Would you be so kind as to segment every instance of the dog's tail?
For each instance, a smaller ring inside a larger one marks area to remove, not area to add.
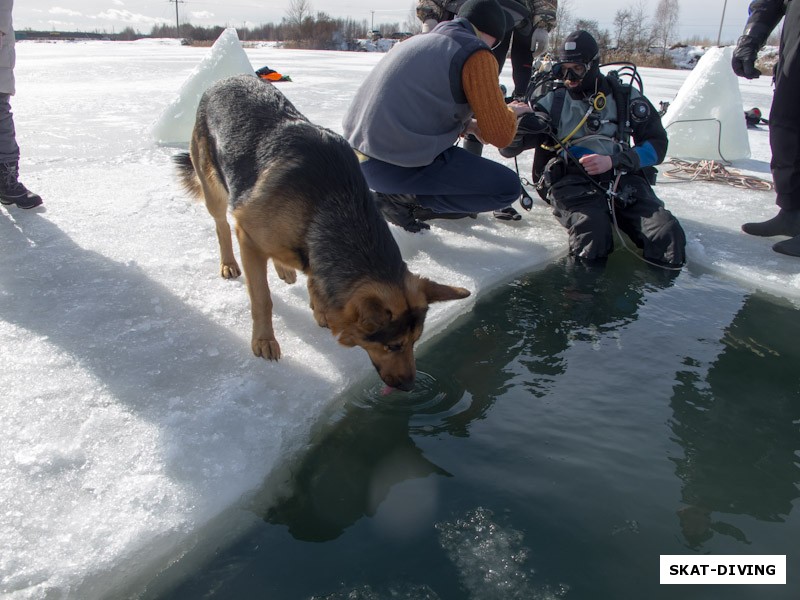
[[[202,190],[199,181],[195,172],[191,157],[187,151],[173,156],[172,159],[177,168],[179,177],[182,185],[187,192],[196,197],[202,197]]]

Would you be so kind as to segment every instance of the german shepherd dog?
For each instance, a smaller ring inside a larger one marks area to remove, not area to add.
[[[242,274],[234,256],[227,210],[232,210],[250,300],[253,324],[252,347],[254,354],[275,361],[282,355],[272,325],[272,303],[267,276],[267,261],[271,258],[278,276],[287,283],[295,283],[297,268],[306,274],[311,308],[318,325],[328,327],[342,345],[361,347],[367,352],[381,379],[389,386],[407,391],[413,388],[416,374],[413,347],[421,335],[429,303],[469,297],[469,290],[437,283],[409,272],[387,224],[376,207],[353,150],[342,136],[308,121],[272,84],[248,75],[227,78],[205,91],[198,108],[189,152],[174,156],[185,190],[203,199],[215,222],[221,257],[221,276],[229,279]]]

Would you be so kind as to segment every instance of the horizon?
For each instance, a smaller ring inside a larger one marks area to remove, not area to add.
[[[19,1],[14,8],[14,24],[17,31],[25,30],[92,33],[113,35],[129,27],[140,35],[149,35],[155,25],[175,25],[177,7],[177,19],[180,24],[190,24],[196,27],[254,28],[266,24],[279,24],[286,17],[290,0],[281,5],[271,2],[264,6],[251,0],[239,0],[236,5],[224,7],[200,0],[145,0],[137,2],[134,10],[128,10],[125,0],[72,0],[67,9],[55,0],[27,0],[24,4]],[[705,3],[699,6],[686,0],[680,0],[680,15],[676,41],[700,40],[719,41],[725,44],[734,43],[741,33],[747,18],[748,0],[727,0],[717,3]],[[383,25],[397,23],[402,31],[411,20],[416,2],[407,0],[406,8],[398,8],[398,4],[389,0],[329,0],[323,4],[310,2],[312,13],[323,12],[334,18],[351,19],[357,22],[366,22],[369,28],[375,29]],[[571,19],[579,18],[596,21],[601,29],[613,31],[613,16],[617,10],[634,6],[634,0],[611,0],[600,6],[587,0],[562,0],[569,8]],[[655,9],[655,0],[645,1],[651,17]]]

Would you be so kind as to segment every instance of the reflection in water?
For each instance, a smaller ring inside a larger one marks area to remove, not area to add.
[[[296,539],[318,542],[337,538],[345,529],[364,516],[374,517],[378,507],[386,498],[391,487],[398,482],[435,475],[450,477],[449,473],[427,459],[411,438],[409,431],[409,420],[415,409],[425,412],[444,410],[456,400],[430,385],[431,377],[422,371],[419,378],[424,383],[411,394],[394,393],[382,398],[377,386],[354,401],[347,402],[331,426],[323,442],[310,450],[296,470],[292,484],[292,494],[267,511],[266,520],[274,524],[285,524]],[[430,517],[431,499],[417,497],[405,513],[397,516],[397,530]]]
[[[477,305],[465,323],[426,348],[423,359],[429,368],[442,373],[451,372],[453,377],[472,397],[474,407],[447,420],[448,431],[465,435],[469,421],[482,418],[496,398],[506,393],[515,385],[522,385],[535,397],[544,397],[552,390],[553,382],[567,370],[567,360],[564,351],[573,344],[584,342],[592,343],[634,321],[646,293],[669,288],[673,283],[678,273],[638,265],[630,256],[624,255],[602,267],[566,258],[539,273],[517,280]]]
[[[800,377],[797,360],[797,343],[800,333],[796,318],[797,311],[787,306],[776,306],[757,294],[748,298],[723,337],[724,350],[710,370],[705,381],[699,381],[687,370],[670,403],[675,416],[670,426],[684,451],[684,457],[675,460],[676,473],[683,483],[682,499],[685,504],[678,512],[682,532],[690,547],[699,548],[716,533],[750,544],[747,534],[731,522],[730,515],[748,515],[760,521],[781,522],[790,514],[793,501],[799,497],[800,470],[797,463],[797,453],[800,448]]]

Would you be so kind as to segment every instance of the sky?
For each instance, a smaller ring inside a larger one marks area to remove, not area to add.
[[[205,75],[241,61],[222,58],[245,53],[247,69],[269,65],[292,77],[279,88],[309,119],[337,132],[355,90],[382,55],[375,53],[296,51],[227,43],[211,49],[184,47],[175,40],[145,40],[137,42],[18,43],[17,48],[17,93],[12,100],[24,183],[45,198],[42,209],[0,208],[0,384],[0,583],[0,594],[12,599],[126,597],[194,544],[211,553],[252,513],[238,509],[249,493],[277,477],[307,447],[315,426],[346,389],[377,395],[382,387],[362,349],[343,347],[313,321],[303,274],[289,287],[270,274],[276,329],[284,358],[271,364],[251,355],[249,306],[243,281],[219,278],[218,250],[213,223],[204,206],[188,197],[178,184],[170,158],[179,148],[154,143],[153,126],[159,115],[192,110]],[[500,284],[548,265],[567,253],[567,234],[541,201],[517,223],[501,222],[484,213],[476,219],[433,222],[429,233],[413,234],[390,227],[411,271],[473,291],[466,300],[432,305],[418,347],[423,347]],[[689,264],[679,276],[700,285],[709,272],[742,283],[742,292],[760,287],[796,301],[800,298],[798,261],[770,250],[775,240],[743,235],[740,223],[774,216],[774,193],[701,182],[677,182],[662,175],[656,190],[687,231]],[[674,99],[690,72],[642,69],[648,96],[655,102]],[[747,131],[752,157],[733,163],[748,174],[769,178],[768,132],[764,127]],[[767,117],[771,90],[768,78],[738,82],[742,94],[716,94],[720,101],[762,107]],[[530,173],[530,152],[519,159],[521,173]],[[738,311],[717,307],[722,323]],[[483,155],[513,167],[489,147]],[[698,84],[700,96],[716,88]]]
[[[128,26],[147,34],[155,23],[175,24],[175,2],[167,0],[17,0],[14,12],[15,28],[21,29],[117,32]],[[206,26],[213,25],[238,26],[280,21],[287,13],[290,0],[233,0],[223,3],[210,0],[179,0],[177,5],[179,21]],[[700,2],[693,0],[680,0],[680,38],[687,39],[699,36],[716,41],[723,20],[722,42],[733,42],[740,35],[747,17],[748,0],[711,0]],[[357,20],[364,20],[375,26],[385,22],[402,24],[408,21],[415,5],[414,0],[310,0],[313,10],[321,10],[335,17],[351,17]],[[614,15],[617,10],[636,5],[641,1],[651,14],[655,9],[657,0],[606,0],[600,3],[590,0],[569,0],[572,16],[598,21],[601,27],[611,29]]]

